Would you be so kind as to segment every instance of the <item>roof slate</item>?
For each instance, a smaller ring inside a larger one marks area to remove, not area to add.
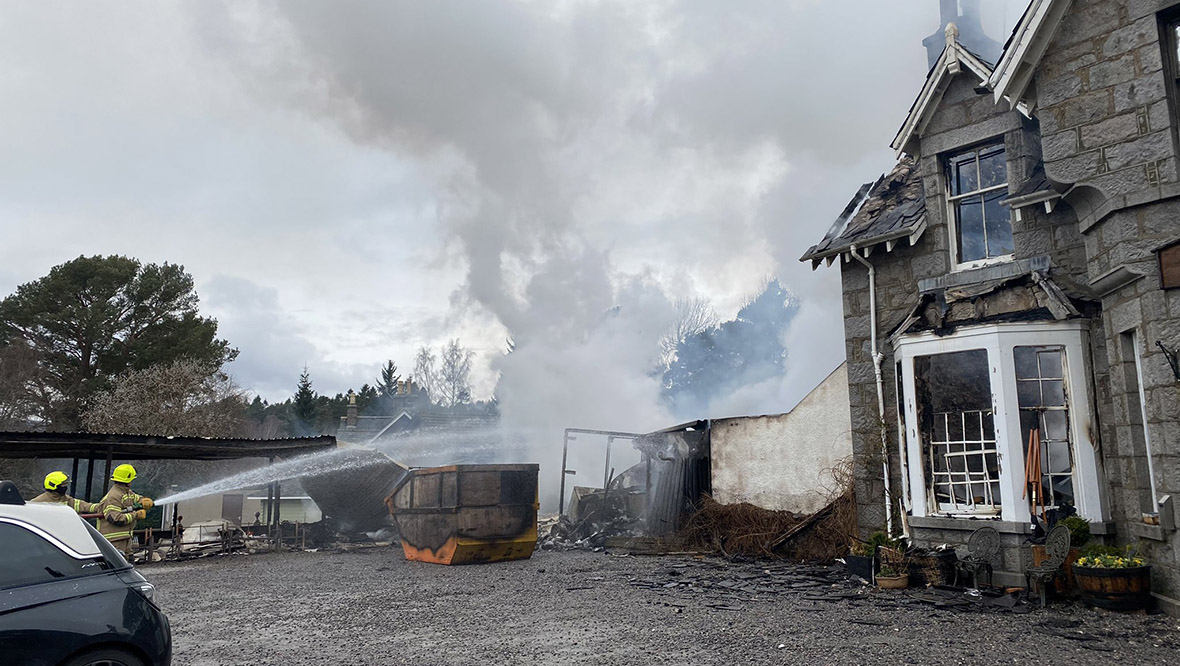
[[[1012,194],[1001,200],[1000,204],[1009,205],[1022,205],[1026,199],[1042,193],[1058,194],[1047,177],[1044,168],[1043,162],[1038,162],[1025,182]]]
[[[800,261],[817,260],[848,251],[854,243],[860,248],[909,235],[918,229],[925,220],[925,198],[921,177],[915,160],[905,156],[889,173],[878,179],[865,196],[865,185],[861,188],[822,241],[812,247],[801,257]]]

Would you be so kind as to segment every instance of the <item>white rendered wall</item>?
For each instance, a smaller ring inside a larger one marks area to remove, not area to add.
[[[852,455],[851,422],[846,363],[841,365],[789,412],[776,415],[719,419],[712,422],[711,438],[711,465],[713,498],[724,504],[747,502],[768,509],[811,514],[827,505],[833,482],[829,470],[843,459]]]

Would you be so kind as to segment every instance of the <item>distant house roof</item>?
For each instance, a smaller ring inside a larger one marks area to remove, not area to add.
[[[415,418],[407,411],[402,411],[394,416],[363,416],[357,417],[354,426],[343,425],[337,429],[337,438],[342,442],[357,444],[367,444],[385,435],[392,430],[403,430],[410,427]],[[346,425],[346,419],[342,418]]]
[[[953,23],[947,26],[946,35],[947,44],[941,56],[929,73],[923,87],[891,145],[899,156],[904,153],[912,155],[916,154],[916,140],[931,118],[951,79],[966,69],[975,75],[985,85],[993,74],[993,67],[963,46],[957,40],[958,32]]]
[[[337,438],[343,442],[355,444],[371,444],[388,437],[392,437],[412,432],[417,433],[425,430],[436,431],[461,432],[492,429],[498,424],[498,414],[482,412],[458,412],[431,409],[419,411],[415,415],[405,410],[394,416],[364,416],[356,418],[356,425],[352,427],[342,426],[337,431]]]
[[[989,78],[989,85],[993,90],[995,101],[1006,100],[1013,107],[1030,116],[1033,110],[1024,98],[1036,69],[1072,0],[1032,0],[1006,44],[999,63]]]
[[[863,185],[842,212],[821,242],[813,246],[801,257],[799,261],[811,261],[813,270],[825,259],[829,265],[839,256],[854,250],[866,257],[878,246],[883,245],[887,253],[903,240],[913,246],[926,229],[925,198],[919,170],[914,158],[905,157],[889,173],[879,178],[876,182]]]

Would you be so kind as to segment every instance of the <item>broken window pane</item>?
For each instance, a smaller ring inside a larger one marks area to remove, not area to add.
[[[986,258],[987,254],[987,243],[984,224],[982,197],[974,196],[962,200],[957,203],[957,217],[959,236],[959,251],[960,261],[973,261]]]
[[[991,148],[981,151],[979,164],[980,176],[980,189],[985,189],[1007,183],[1005,155],[1002,145]]]
[[[958,161],[956,165],[956,182],[958,186],[956,194],[962,194],[975,191],[979,189],[978,169],[975,159],[974,152]]]
[[[996,452],[989,363],[986,350],[973,350],[914,358],[914,369],[918,403],[918,414],[924,445],[928,494],[936,504],[934,510],[958,513],[994,513],[999,507],[999,467]]]

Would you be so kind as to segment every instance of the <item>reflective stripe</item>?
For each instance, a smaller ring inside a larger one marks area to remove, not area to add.
[[[115,532],[102,535],[110,541],[115,541],[123,539],[128,539],[132,536],[132,532],[129,531],[125,532]]]

